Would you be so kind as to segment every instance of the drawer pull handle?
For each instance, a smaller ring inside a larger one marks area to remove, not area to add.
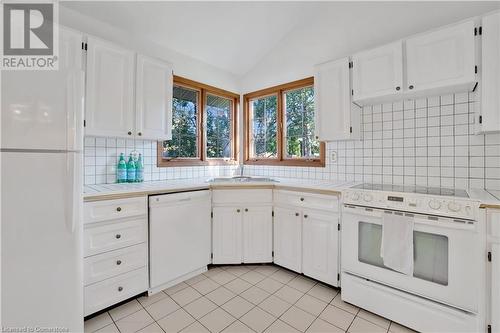
[[[123,287],[119,286],[118,289],[119,292],[123,291]]]
[[[411,84],[409,87],[410,90],[414,88],[413,84],[412,86]]]
[[[132,135],[132,132],[130,131],[126,134],[131,135]]]
[[[295,213],[295,216],[299,216],[299,213]]]
[[[116,239],[120,239],[121,237],[121,235],[120,234],[116,234],[115,238],[116,236]]]
[[[117,260],[116,265],[121,265],[122,261],[121,260]]]
[[[248,212],[248,208],[245,208],[245,212]]]
[[[304,218],[308,218],[308,215],[306,214],[305,213]]]
[[[237,213],[241,212],[240,211],[240,209],[237,209]]]
[[[301,196],[300,201],[304,201],[304,198],[302,197]]]
[[[119,213],[122,209],[121,207],[117,207],[116,209]]]
[[[138,132],[138,136],[142,136],[142,132]]]

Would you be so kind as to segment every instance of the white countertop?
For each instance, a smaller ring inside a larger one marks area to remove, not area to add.
[[[180,179],[159,181],[155,181],[140,183],[129,183],[88,185],[84,186],[84,200],[89,201],[118,198],[123,197],[130,197],[153,194],[166,193],[222,187],[226,188],[231,187],[266,187],[289,188],[323,192],[340,192],[344,189],[354,185],[354,182],[342,181],[334,181],[303,179],[274,178],[272,182],[255,181],[243,182],[219,182],[217,183],[209,182],[207,178],[199,178],[195,179]]]

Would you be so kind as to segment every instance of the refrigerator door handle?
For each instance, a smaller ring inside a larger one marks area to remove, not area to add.
[[[81,151],[83,148],[83,130],[84,108],[84,104],[83,102],[84,98],[85,76],[83,70],[73,70],[70,74],[67,83],[67,96],[68,94],[67,103],[67,150],[72,151]]]

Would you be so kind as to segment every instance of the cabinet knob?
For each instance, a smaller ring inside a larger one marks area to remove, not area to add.
[[[121,207],[117,207],[116,210],[116,211],[121,212],[122,208]]]
[[[414,88],[413,84],[412,86],[411,84],[409,87],[410,90]]]
[[[295,213],[295,216],[299,216],[299,213]]]
[[[132,135],[132,132],[130,131],[126,134],[131,135]]]
[[[123,289],[123,287],[119,286],[118,289],[118,290],[120,293]]]
[[[138,132],[138,136],[142,136],[142,132]]]
[[[121,265],[122,261],[121,260],[117,260],[116,263],[116,265]]]
[[[305,213],[304,218],[308,218],[308,215],[306,214]]]
[[[399,91],[400,90],[400,86],[397,86],[396,89],[396,91]]]
[[[116,236],[116,239],[120,239],[121,237],[121,235],[120,234],[116,234],[115,238]]]
[[[248,208],[245,208],[245,212],[248,212]]]
[[[301,196],[300,201],[304,201],[304,198],[302,197]]]
[[[237,209],[238,214],[240,211],[240,209]]]

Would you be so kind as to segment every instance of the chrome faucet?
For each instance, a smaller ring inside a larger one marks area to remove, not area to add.
[[[244,164],[240,164],[239,168],[240,170],[240,177],[243,177],[244,171]]]

